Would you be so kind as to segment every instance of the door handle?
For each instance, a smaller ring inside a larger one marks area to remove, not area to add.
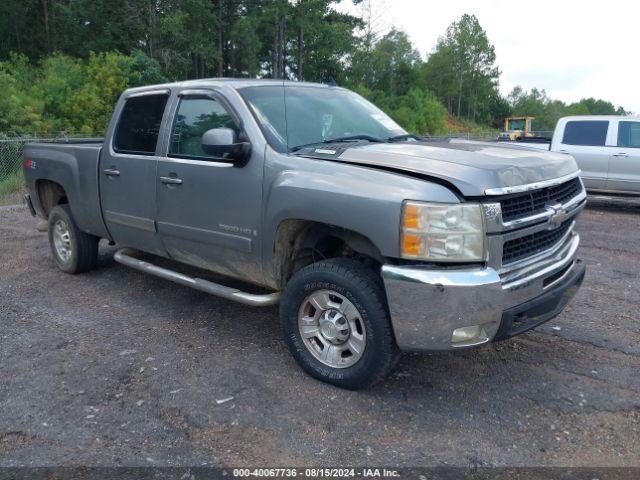
[[[561,149],[560,148],[559,153],[568,154],[569,152],[567,150]]]
[[[625,158],[629,157],[629,154],[622,152],[615,154],[612,155],[615,157]]]
[[[181,185],[183,182],[183,180],[179,178],[175,177],[171,177],[161,176],[160,181],[165,184],[176,185]]]
[[[113,168],[104,169],[103,172],[108,176],[112,177],[116,177],[120,176],[120,171],[112,167]]]

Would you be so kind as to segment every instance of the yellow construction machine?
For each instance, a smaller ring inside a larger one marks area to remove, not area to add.
[[[504,128],[502,132],[500,132],[499,140],[516,141],[528,138],[533,138],[535,136],[532,130],[532,121],[536,118],[532,116],[520,116],[518,117],[509,117],[504,119]]]

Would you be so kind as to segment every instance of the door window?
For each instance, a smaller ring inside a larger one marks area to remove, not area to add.
[[[608,121],[568,121],[565,127],[564,135],[562,143],[566,145],[599,146],[604,146],[606,141],[607,132],[609,123]]]
[[[239,130],[232,118],[222,105],[213,98],[184,98],[180,101],[172,133],[172,139],[168,155],[175,156],[182,156],[200,158],[214,158],[202,150],[201,143],[203,134],[210,129],[219,128],[231,128],[238,136]]]
[[[168,97],[167,93],[159,95],[148,95],[127,99],[117,124],[113,145],[115,152],[139,155],[154,155],[156,148],[161,123]]]
[[[640,148],[640,122],[620,121],[618,131],[618,139],[617,143],[618,147]]]

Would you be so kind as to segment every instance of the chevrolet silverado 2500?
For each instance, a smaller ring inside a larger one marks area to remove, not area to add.
[[[277,81],[211,79],[136,88],[125,91],[119,99],[103,143],[30,143],[24,150],[24,169],[29,191],[25,199],[33,214],[48,220],[48,235],[54,261],[64,272],[77,273],[95,268],[100,238],[119,245],[115,260],[130,267],[255,307],[279,304],[285,342],[302,368],[315,378],[353,390],[369,386],[387,375],[400,351],[441,351],[472,347],[520,334],[559,314],[583,281],[585,267],[578,258],[579,235],[574,231],[576,217],[585,205],[586,193],[573,158],[566,155],[488,142],[425,139],[408,134],[383,112],[353,92],[333,86]],[[178,271],[183,263],[263,287],[260,294],[252,293]],[[170,258],[175,268],[159,267],[153,256]]]

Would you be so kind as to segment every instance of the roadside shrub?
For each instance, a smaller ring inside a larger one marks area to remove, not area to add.
[[[25,183],[23,175],[21,170],[19,170],[1,179],[0,180],[0,200],[4,197],[8,196],[11,194],[21,191],[25,188]]]
[[[11,134],[18,134],[27,131],[40,131],[43,127],[43,118],[44,102],[30,94],[28,87],[32,81],[32,69],[25,56],[13,55],[8,61],[0,62],[0,100],[0,133]]]
[[[409,132],[420,134],[441,135],[447,132],[447,126],[446,121],[447,113],[446,109],[434,95],[428,90],[414,88],[409,90],[406,95],[396,96],[391,96],[381,91],[370,90],[362,86],[358,86],[354,90],[375,104]]]
[[[25,56],[13,55],[6,61],[0,63],[0,88],[4,94],[0,98],[0,134],[11,135],[35,135],[60,133],[90,135],[102,134],[107,127],[115,102],[124,89],[151,83],[160,83],[166,81],[160,70],[159,64],[140,51],[133,51],[130,56],[115,52],[91,53],[86,60],[77,59],[61,54],[55,54],[45,58],[37,65],[30,64]]]

